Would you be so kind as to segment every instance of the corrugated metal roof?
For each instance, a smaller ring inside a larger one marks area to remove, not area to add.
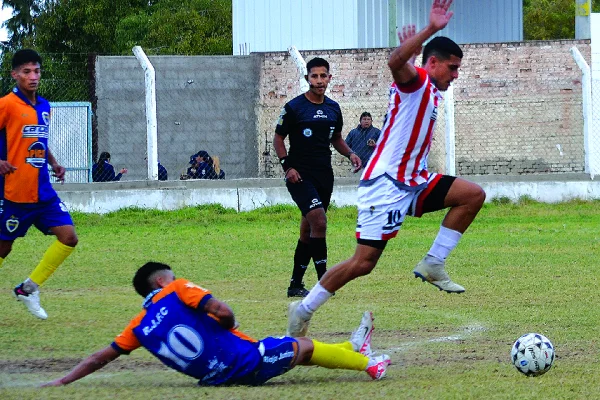
[[[390,10],[396,11],[391,23],[400,28],[406,24],[413,23],[420,29],[427,23],[432,0],[396,0],[395,4],[390,0],[330,0],[326,2],[319,0],[233,0],[233,42],[234,54],[246,54],[250,52],[275,51],[285,51],[292,43],[301,50],[389,47],[396,44],[394,34],[390,34]],[[453,4],[454,18],[448,26],[441,34],[452,38],[459,43],[508,42],[522,40],[522,0],[462,0]]]

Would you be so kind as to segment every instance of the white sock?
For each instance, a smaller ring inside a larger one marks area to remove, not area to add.
[[[450,253],[457,245],[462,235],[460,232],[441,226],[437,236],[433,243],[433,244],[428,253],[431,256],[443,261],[447,258]]]
[[[323,287],[318,282],[310,291],[308,295],[303,299],[301,304],[298,308],[301,317],[309,320],[313,313],[329,299],[333,294],[329,292]]]

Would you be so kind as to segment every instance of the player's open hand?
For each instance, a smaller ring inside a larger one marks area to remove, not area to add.
[[[353,166],[353,171],[354,173],[358,172],[361,168],[362,166],[362,162],[359,156],[358,157],[355,153],[351,153],[349,159],[350,161]]]
[[[0,160],[0,175],[4,176],[5,175],[13,173],[17,168],[5,160]]]
[[[286,172],[284,180],[288,182],[293,184],[302,182],[302,179],[298,171],[293,168],[289,168]]]
[[[53,176],[57,178],[60,182],[64,183],[65,179],[65,177],[66,169],[62,166],[58,164],[56,164],[52,166],[53,174]]]
[[[434,0],[430,13],[430,20],[429,25],[438,31],[446,27],[446,26],[453,15],[453,11],[448,11],[452,3],[452,0]]]

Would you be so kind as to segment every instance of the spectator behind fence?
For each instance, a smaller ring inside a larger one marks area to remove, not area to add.
[[[365,167],[375,148],[377,141],[379,138],[381,131],[372,125],[372,118],[370,113],[365,111],[361,115],[359,124],[355,129],[351,130],[346,139],[347,144],[361,159],[363,168]]]
[[[190,166],[187,169],[186,174],[182,175],[180,179],[210,179],[210,177],[214,175],[213,161],[208,152],[202,150],[189,157],[191,158],[189,162]]]
[[[186,173],[181,175],[180,180],[194,179],[225,179],[225,172],[220,167],[220,160],[216,155],[213,159],[206,151],[203,150],[198,152],[190,157],[190,167],[188,167]]]
[[[121,179],[122,175],[127,173],[127,168],[122,168],[118,174],[115,174],[114,167],[110,163],[111,154],[107,152],[102,152],[99,157],[97,163],[93,165],[92,170],[92,176],[93,182],[103,182],[118,181]]]
[[[220,159],[217,155],[212,157],[213,163],[213,167],[214,173],[215,171],[214,177],[211,177],[211,179],[225,179],[225,173],[220,167]]]
[[[158,161],[158,180],[163,181],[169,180],[168,179],[168,173],[165,167]]]

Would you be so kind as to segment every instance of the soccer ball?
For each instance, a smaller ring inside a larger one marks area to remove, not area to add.
[[[552,366],[555,356],[554,347],[547,337],[537,333],[529,333],[522,336],[513,344],[511,352],[511,361],[518,371],[528,376],[538,376],[547,372]]]

